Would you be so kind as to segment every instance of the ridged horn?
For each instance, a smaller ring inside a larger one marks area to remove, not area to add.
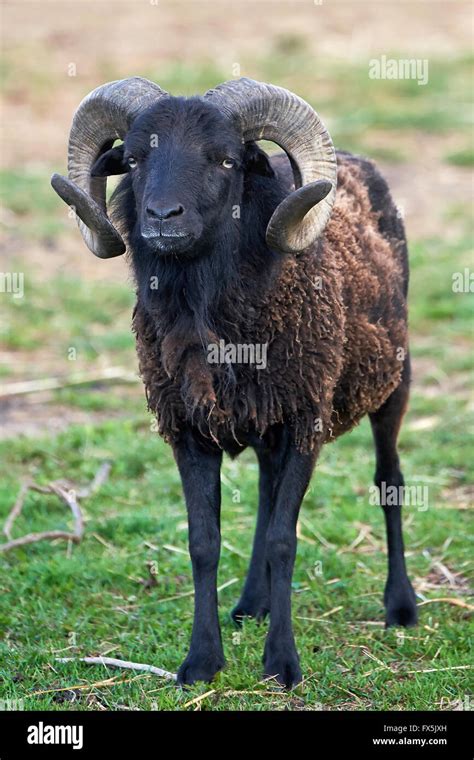
[[[105,84],[95,89],[84,98],[75,112],[69,136],[68,155],[68,178],[55,174],[51,178],[52,187],[67,204],[73,207],[77,215],[80,232],[88,248],[99,258],[111,258],[124,254],[126,247],[121,236],[107,217],[106,194],[106,177],[91,177],[91,168],[99,156],[111,147],[116,139],[123,139],[135,118],[143,111],[167,93],[154,83],[141,77],[133,77]]]
[[[230,118],[238,122],[244,141],[265,139],[276,143],[287,153],[292,166],[296,190],[285,199],[275,210],[267,226],[266,239],[270,248],[287,253],[295,253],[305,249],[319,237],[328,222],[335,199],[337,178],[336,155],[329,133],[318,115],[308,103],[286,89],[244,78],[221,84],[207,92],[205,96]]]

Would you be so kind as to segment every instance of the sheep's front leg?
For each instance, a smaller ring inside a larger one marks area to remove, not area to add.
[[[291,611],[291,585],[297,544],[296,533],[296,525],[301,503],[310,480],[316,458],[314,454],[302,454],[290,443],[283,459],[279,476],[274,507],[271,516],[266,538],[266,554],[270,567],[270,626],[265,645],[263,661],[265,676],[275,676],[280,684],[290,688],[301,680],[301,671],[292,628]]]
[[[220,550],[220,470],[222,459],[222,452],[218,450],[210,452],[202,448],[192,432],[188,431],[174,447],[174,452],[182,481],[188,514],[189,532],[189,546],[192,564],[195,593],[194,619],[189,653],[178,671],[178,684],[191,684],[199,680],[210,681],[225,664],[218,616],[217,593],[217,573]]]
[[[245,617],[251,617],[261,621],[266,617],[270,610],[270,570],[266,555],[266,536],[270,520],[273,503],[274,478],[273,473],[273,453],[269,450],[257,451],[259,463],[259,497],[258,514],[251,559],[244,587],[239,601],[231,614],[235,623],[239,625]]]

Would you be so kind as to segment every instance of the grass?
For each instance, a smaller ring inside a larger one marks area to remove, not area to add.
[[[85,540],[68,554],[65,545],[45,543],[23,549],[2,559],[0,618],[5,634],[1,646],[2,697],[23,700],[27,709],[93,709],[101,704],[109,708],[177,709],[211,688],[201,684],[184,693],[151,676],[114,672],[116,684],[94,688],[108,674],[81,664],[55,665],[54,657],[102,654],[150,663],[175,671],[185,654],[191,625],[192,607],[190,566],[186,551],[187,531],[178,475],[168,448],[151,433],[144,414],[134,420],[72,428],[55,439],[19,440],[1,447],[8,469],[0,491],[3,515],[14,501],[20,479],[29,472],[41,482],[66,475],[81,483],[90,479],[103,458],[114,462],[111,480],[86,505],[87,527]],[[260,682],[260,659],[266,627],[249,622],[240,634],[230,624],[227,613],[235,601],[244,576],[254,517],[257,469],[250,453],[224,466],[223,548],[220,569],[220,608],[228,665],[203,705],[210,709],[313,709],[321,704],[323,709],[437,709],[442,700],[454,701],[471,692],[468,671],[457,668],[470,662],[468,618],[464,609],[438,602],[421,609],[421,627],[407,631],[383,630],[381,597],[385,575],[384,534],[381,513],[367,500],[373,465],[369,428],[366,424],[324,452],[313,485],[303,504],[298,560],[293,584],[295,629],[307,682],[289,695]],[[472,551],[467,544],[468,516],[445,496],[469,482],[468,466],[460,467],[468,441],[464,418],[449,405],[430,410],[441,415],[432,447],[419,447],[419,434],[406,428],[401,440],[406,481],[429,484],[429,509],[406,508],[406,540],[411,574],[424,598],[463,597],[462,579],[468,574]],[[54,498],[31,493],[16,533],[67,526],[70,517]],[[452,590],[433,572],[438,560],[458,574],[458,587]],[[148,561],[157,563],[157,586],[146,591],[140,579],[147,578]],[[369,539],[349,550],[361,527],[368,526]],[[423,398],[414,397],[411,419],[423,413]],[[423,585],[428,577],[438,586],[427,590]],[[233,503],[235,488],[240,492],[240,502]]]
[[[64,231],[66,224],[63,213],[62,218],[57,214],[57,203],[49,185],[49,178],[42,168],[24,171],[0,170],[0,202],[15,215],[15,225],[19,224],[23,237],[31,237],[50,238]]]
[[[474,165],[474,149],[470,146],[466,147],[466,148],[450,153],[446,156],[446,160],[450,163],[456,166],[471,167]]]
[[[369,500],[374,464],[368,422],[324,450],[302,509],[299,546],[293,586],[293,615],[305,682],[290,694],[261,681],[261,656],[267,626],[248,622],[240,632],[231,625],[228,613],[237,599],[245,575],[254,522],[258,472],[254,457],[249,452],[224,465],[220,613],[228,667],[211,686],[202,683],[184,692],[153,676],[86,666],[80,663],[57,664],[55,657],[102,654],[149,663],[175,672],[186,654],[191,627],[193,602],[185,513],[178,475],[169,448],[154,434],[141,389],[100,385],[56,391],[46,402],[52,409],[81,409],[89,414],[89,424],[71,426],[59,434],[17,438],[0,443],[4,475],[0,484],[0,523],[7,515],[26,475],[42,483],[65,476],[80,485],[90,480],[103,460],[114,462],[110,478],[100,491],[85,502],[86,530],[83,542],[69,550],[63,542],[35,544],[0,557],[0,698],[22,699],[25,709],[194,709],[196,697],[202,709],[227,710],[452,709],[472,694],[472,630],[467,608],[433,600],[446,597],[466,601],[472,567],[468,504],[472,483],[469,378],[471,372],[472,300],[469,293],[453,293],[452,274],[470,266],[471,229],[467,204],[452,205],[447,198],[443,220],[447,234],[438,238],[415,236],[411,241],[410,317],[415,374],[410,410],[402,430],[400,451],[407,484],[428,487],[428,508],[405,508],[405,533],[409,569],[420,601],[420,626],[409,630],[384,630],[382,599],[386,568],[383,516]],[[49,188],[50,166],[7,172],[0,178],[7,212],[7,231],[21,244],[14,271],[25,271],[25,299],[2,298],[2,336],[9,357],[0,374],[8,382],[21,376],[36,377],[110,365],[136,368],[130,322],[132,287],[108,279],[84,280],[72,273],[34,273],[27,256],[28,244],[48,240],[54,246],[76,232]],[[365,62],[349,66],[337,60],[321,60],[316,73],[299,37],[282,36],[265,59],[243,62],[242,74],[278,82],[299,92],[330,116],[330,127],[337,144],[404,167],[415,158],[401,136],[450,137],[450,149],[440,151],[441,160],[463,167],[470,163],[466,147],[468,107],[462,105],[471,60],[462,56],[450,61],[430,60],[430,86],[422,87],[411,81],[369,81]],[[173,92],[193,93],[230,77],[209,61],[192,69],[183,64],[143,72]],[[54,497],[30,493],[14,534],[70,526],[70,514]],[[39,75],[35,80],[44,109],[56,90]],[[156,562],[156,586],[145,588],[149,562]],[[15,83],[15,62],[6,61],[7,89]],[[103,80],[116,78],[103,62]],[[76,348],[77,361],[67,361],[70,348]]]
[[[4,304],[4,318],[2,326],[2,338],[6,348],[11,350],[32,349],[46,342],[51,344],[51,349],[62,361],[74,355],[77,360],[96,360],[99,356],[105,363],[113,361],[117,364],[129,358],[134,342],[130,327],[132,306],[134,301],[133,288],[111,282],[89,282],[58,275],[52,276],[47,285],[38,280],[30,270],[25,277],[25,299],[9,298]],[[54,301],[49,297],[52,291],[55,295]],[[69,352],[70,348],[75,348],[75,355]],[[84,314],[88,314],[88,319],[84,320]],[[71,359],[71,367],[75,366]]]

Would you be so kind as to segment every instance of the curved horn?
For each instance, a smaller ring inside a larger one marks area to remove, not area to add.
[[[106,203],[106,177],[91,178],[91,169],[100,154],[111,147],[116,139],[123,139],[136,116],[167,93],[151,81],[140,77],[132,78],[111,82],[98,87],[83,99],[75,113],[70,132],[68,150],[68,179],[55,173],[51,179],[51,184],[60,197],[75,210],[78,218],[78,225],[85,243],[94,254],[101,258],[109,258],[124,254],[126,247],[119,233],[108,219]]]
[[[309,104],[294,94],[282,88],[245,78],[221,84],[206,93],[205,97],[213,102],[223,113],[239,122],[244,141],[265,139],[275,142],[287,153],[292,166],[296,190],[277,207],[268,223],[266,237],[269,247],[287,253],[299,252],[309,246],[319,237],[328,221],[335,199],[337,175],[335,151],[329,133],[319,117]]]

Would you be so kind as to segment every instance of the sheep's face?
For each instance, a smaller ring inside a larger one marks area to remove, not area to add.
[[[215,106],[197,98],[190,99],[165,97],[137,118],[131,127],[122,146],[109,150],[100,157],[92,169],[93,177],[128,172],[127,189],[133,193],[134,202],[133,239],[139,236],[142,245],[154,253],[193,256],[199,255],[211,244],[219,230],[231,228],[239,218],[245,173],[251,171],[266,175],[274,175],[266,156],[254,143],[244,145],[241,136],[233,125]]]

